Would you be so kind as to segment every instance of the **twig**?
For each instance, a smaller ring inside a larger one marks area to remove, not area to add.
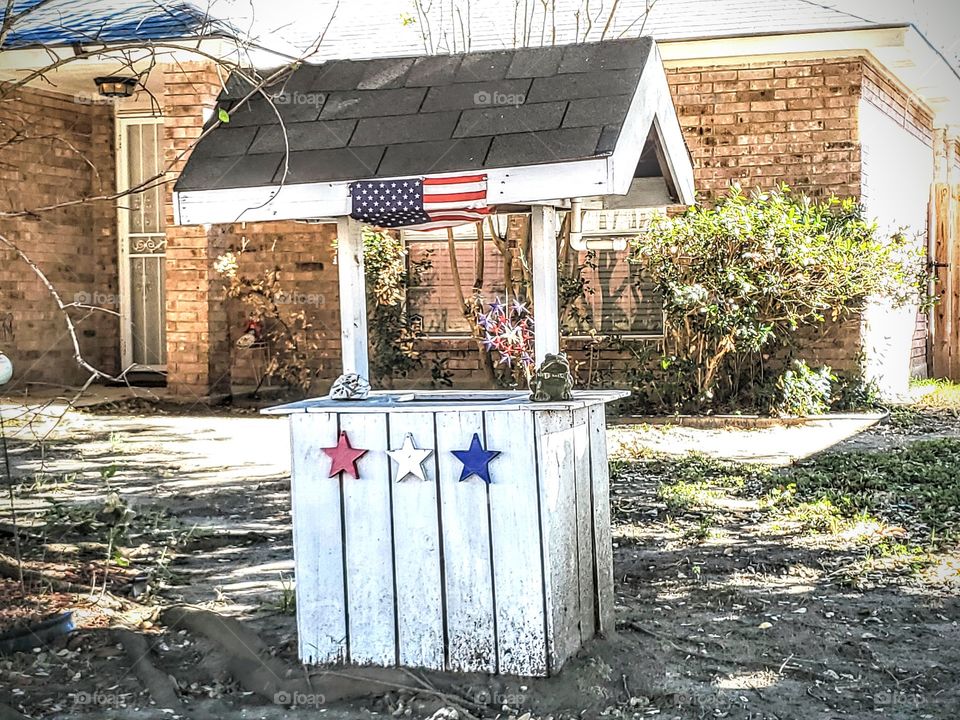
[[[428,686],[420,688],[391,681],[354,675],[349,673],[335,670],[326,669],[314,674],[323,675],[332,675],[346,679],[372,683],[398,690],[410,692],[427,692],[444,701],[453,704],[467,706],[479,711],[484,710],[483,706],[460,696],[445,692]],[[478,720],[478,718],[464,708],[457,708],[465,714],[468,720]],[[421,679],[421,683],[427,683]]]
[[[88,591],[85,587],[66,581],[55,578],[40,571],[36,571],[23,567],[22,563],[18,564],[16,560],[0,552],[0,577],[15,577],[21,573],[25,581],[36,582],[49,585],[52,589],[62,592],[76,593],[86,595]]]
[[[0,408],[0,440],[2,447],[6,477],[8,485],[9,500],[14,539],[15,553],[21,597],[26,597],[26,591],[23,570],[23,560],[20,539],[20,534],[16,509],[12,475],[10,465],[2,408]]]
[[[778,675],[782,675],[784,670],[787,666],[790,660],[793,659],[794,655],[792,652],[783,662],[778,671]]]

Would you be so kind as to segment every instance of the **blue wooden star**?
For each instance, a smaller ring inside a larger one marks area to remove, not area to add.
[[[488,465],[495,457],[499,455],[500,451],[485,450],[482,446],[478,434],[474,433],[469,450],[451,451],[464,465],[459,480],[462,482],[474,474],[488,484],[491,482]]]

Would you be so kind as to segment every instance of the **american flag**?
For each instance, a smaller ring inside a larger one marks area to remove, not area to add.
[[[479,174],[438,177],[412,178],[355,182],[350,184],[352,203],[351,217],[378,227],[402,227],[415,230],[428,230],[451,227],[483,220],[490,213],[487,204],[487,176]]]

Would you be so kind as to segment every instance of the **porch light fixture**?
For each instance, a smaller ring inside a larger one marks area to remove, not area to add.
[[[137,77],[108,76],[95,78],[98,91],[101,96],[123,98],[132,96],[139,81]]]

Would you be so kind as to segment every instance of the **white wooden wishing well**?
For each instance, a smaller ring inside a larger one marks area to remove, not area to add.
[[[527,393],[373,393],[369,399],[337,402],[323,397],[265,411],[290,416],[293,447],[292,491],[300,657],[307,663],[341,662],[534,675],[555,674],[584,641],[612,627],[613,593],[604,404],[628,394],[615,391],[576,393],[570,401],[531,403]],[[561,349],[558,277],[559,208],[570,212],[568,239],[572,248],[586,237],[580,220],[583,207],[634,208],[694,202],[693,170],[658,51],[651,39],[635,39],[609,44],[583,44],[565,49],[557,68],[579,68],[606,88],[598,97],[630,95],[611,147],[597,140],[548,147],[531,132],[531,151],[491,160],[488,152],[442,152],[443,170],[428,152],[413,154],[417,138],[396,136],[388,148],[369,148],[377,158],[370,168],[345,146],[304,165],[304,171],[278,173],[274,156],[252,153],[223,173],[205,152],[191,156],[175,188],[174,213],[178,225],[307,219],[336,222],[342,372],[370,379],[362,227],[354,217],[371,218],[353,206],[353,183],[482,174],[484,207],[529,214],[532,301],[536,324],[533,353],[537,367]],[[394,109],[369,101],[356,123],[393,123]],[[213,127],[204,141],[222,150],[231,149],[230,129]],[[490,147],[517,133],[508,123],[489,132]],[[409,159],[400,166],[388,162],[396,150]],[[304,77],[328,76],[304,66]],[[365,80],[349,80],[345,87],[364,87]],[[316,133],[330,133],[318,119]],[[450,150],[463,141],[450,135]],[[233,112],[233,98],[221,96]]]
[[[571,402],[531,403],[527,393],[475,392],[374,392],[367,401],[307,400],[267,411],[290,416],[293,452],[292,495],[300,660],[308,664],[347,663],[540,676],[554,674],[591,636],[613,629],[613,585],[604,404],[627,394],[619,392],[577,392]],[[468,451],[475,435],[486,452],[500,451],[486,466],[490,482],[475,474],[461,480],[466,465],[453,451]],[[414,447],[431,451],[421,464],[423,479],[412,473],[398,478],[399,464],[386,451],[402,448],[409,435]],[[349,470],[331,475],[333,460],[324,450],[336,447],[343,432],[354,450],[367,450],[356,462],[357,478]]]

